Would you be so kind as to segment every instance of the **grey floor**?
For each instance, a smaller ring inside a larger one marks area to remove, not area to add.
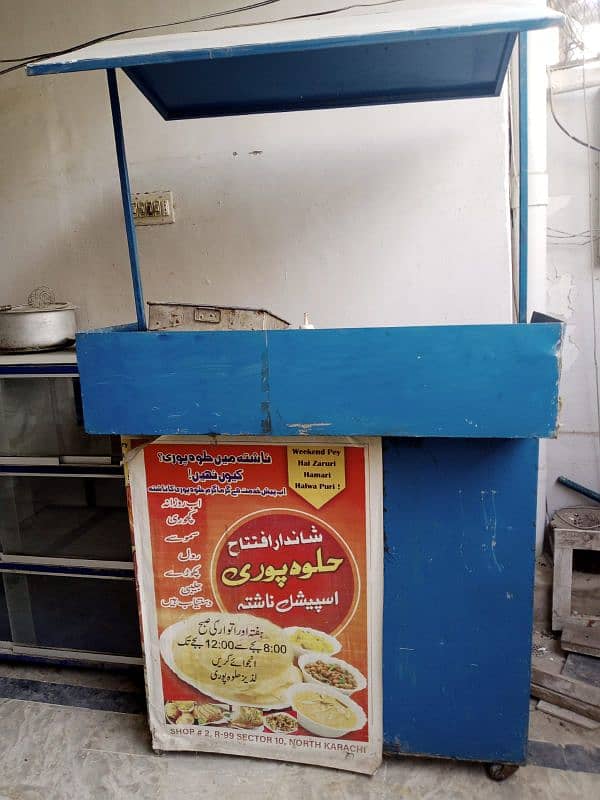
[[[397,798],[418,799],[526,798],[538,799],[600,798],[600,773],[531,765],[521,769],[511,779],[498,785],[489,780],[479,765],[409,758],[386,759],[374,777],[370,778],[320,768],[234,757],[184,754],[155,755],[151,750],[144,713],[120,713],[64,704],[79,691],[93,701],[96,695],[101,706],[109,695],[117,703],[140,695],[139,679],[98,671],[61,669],[0,663],[0,686],[4,699],[0,699],[0,800],[112,799],[131,798],[181,800],[238,798],[242,800],[340,800]],[[533,710],[531,733],[542,748],[546,742],[552,754],[558,747],[583,749],[589,744],[588,733]]]

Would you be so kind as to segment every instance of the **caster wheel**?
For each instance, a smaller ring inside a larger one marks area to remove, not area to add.
[[[518,770],[519,766],[515,764],[509,764],[493,763],[485,765],[485,769],[487,774],[490,779],[498,782],[503,781],[510,777]]]

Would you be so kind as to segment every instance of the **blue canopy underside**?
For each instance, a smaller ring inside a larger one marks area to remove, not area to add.
[[[482,36],[464,36],[438,40],[396,41],[389,38],[343,46],[336,44],[312,50],[294,49],[264,52],[243,48],[226,58],[203,59],[126,67],[125,72],[163,117],[168,120],[260,113],[493,96],[500,93],[516,34],[495,33]]]
[[[154,51],[151,36],[143,52],[124,46],[119,53],[111,53],[95,48],[31,64],[27,67],[29,75],[121,68],[164,118],[172,120],[246,114],[495,96],[501,91],[516,36],[522,31],[542,28],[557,24],[556,18],[549,16],[534,19],[452,27],[385,31],[287,41],[246,43],[233,46],[215,43],[196,47],[160,45],[159,37]]]

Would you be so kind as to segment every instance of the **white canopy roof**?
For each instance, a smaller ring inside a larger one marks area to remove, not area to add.
[[[355,37],[367,37],[372,35],[399,32],[427,32],[462,29],[466,32],[483,27],[493,30],[526,30],[560,23],[561,15],[535,0],[522,0],[518,2],[467,2],[442,4],[428,0],[416,2],[398,0],[398,6],[372,4],[373,8],[363,9],[361,13],[346,13],[306,19],[257,24],[244,24],[240,26],[194,32],[111,40],[92,45],[61,56],[47,59],[29,65],[28,74],[43,74],[68,71],[98,69],[115,66],[150,63],[168,54],[179,54],[242,47]]]

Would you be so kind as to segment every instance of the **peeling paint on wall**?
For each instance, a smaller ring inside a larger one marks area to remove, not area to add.
[[[576,297],[576,286],[572,275],[568,272],[563,272],[559,274],[558,269],[555,267],[553,276],[548,276],[547,283],[547,303],[548,313],[563,320],[567,320],[572,317],[574,310],[574,304]]]
[[[589,231],[596,232],[598,216],[598,164],[595,155],[588,162],[588,152],[563,134],[549,115],[548,140],[548,153],[550,196],[548,214],[549,237],[548,248],[547,313],[567,321],[562,357],[560,429],[557,440],[546,442],[547,470],[547,511],[551,514],[559,508],[581,502],[581,498],[556,483],[556,477],[562,473],[581,483],[595,487],[599,484],[598,436],[595,383],[593,306],[591,292],[592,276],[597,274],[598,264],[590,247],[595,238]],[[590,86],[587,93],[571,92],[555,97],[557,115],[569,129],[580,133],[585,130],[585,103],[587,99],[589,123],[586,140],[597,142],[600,135],[596,110],[600,95],[598,88]]]
[[[577,289],[574,277],[570,272],[560,272],[556,264],[551,262],[553,273],[547,276],[547,309],[549,314],[564,321],[571,319],[575,311],[575,304],[577,297]],[[561,360],[561,370],[564,374],[570,370],[580,354],[580,350],[575,340],[575,328],[574,324],[569,324],[564,339]]]

